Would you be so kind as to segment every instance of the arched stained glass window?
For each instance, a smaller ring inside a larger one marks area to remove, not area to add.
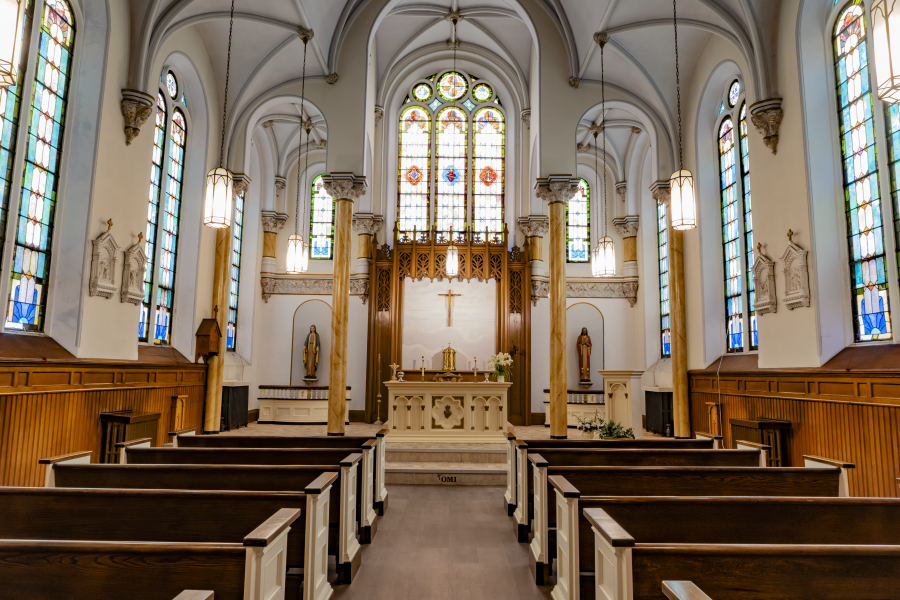
[[[229,289],[229,306],[226,334],[227,350],[235,351],[236,346],[236,328],[238,308],[240,274],[241,268],[242,234],[242,229],[244,205],[244,193],[235,195],[234,217],[232,245],[232,254]]]
[[[436,165],[435,174],[436,200],[435,221],[438,233],[463,230],[466,224],[467,198],[467,187],[468,121],[466,115],[457,107],[451,106],[441,110],[436,116]]]
[[[399,125],[400,132],[398,182],[398,227],[401,232],[423,231],[428,229],[431,170],[431,117],[426,109],[418,106],[413,106],[406,109],[401,113]]]
[[[719,153],[725,277],[726,331],[726,348],[728,352],[743,352],[743,317],[741,244],[739,226],[739,211],[737,195],[737,165],[735,159],[735,133],[732,119],[726,116],[719,128]]]
[[[667,205],[663,203],[657,203],[659,272],[660,306],[661,350],[661,357],[666,358],[671,356],[671,338],[669,292],[668,243]]]
[[[501,232],[503,227],[503,204],[505,180],[504,174],[505,126],[503,115],[493,108],[485,108],[475,112],[473,124],[474,129],[473,154],[473,227],[475,231]],[[490,88],[483,83],[475,87],[476,92],[485,87]]]
[[[590,232],[590,186],[586,180],[580,179],[577,193],[569,200],[566,206],[566,254],[567,262],[573,263],[580,262],[587,262],[589,258]]]
[[[156,124],[154,130],[154,142],[151,171],[151,181],[145,241],[145,252],[148,258],[144,276],[144,295],[140,311],[139,336],[139,341],[148,341],[154,268],[157,244],[157,233],[159,214],[160,196],[162,192],[162,167],[164,158],[167,122],[167,109],[165,100],[160,92],[157,99]]]
[[[329,260],[333,258],[335,206],[334,199],[326,192],[323,180],[323,176],[319,175],[312,181],[311,192],[310,244],[310,258]]]
[[[757,317],[755,309],[755,285],[751,270],[755,257],[755,247],[753,241],[753,231],[750,190],[749,143],[748,139],[747,114],[746,102],[741,106],[740,117],[740,137],[741,171],[743,190],[744,229],[746,255],[745,267],[749,302],[748,304],[750,319],[750,350],[758,350],[758,336]]]
[[[59,171],[75,28],[71,11],[65,0],[45,0],[41,22],[39,50],[33,92],[25,170],[20,200],[6,328],[38,332],[43,329],[48,288],[47,281],[50,265]]]
[[[838,19],[834,31],[834,44],[841,143],[843,158],[843,178],[851,273],[852,304],[856,342],[863,342],[888,339],[892,337],[885,258],[881,203],[877,167],[874,125],[866,42],[867,38],[864,6],[855,2],[847,6]]]

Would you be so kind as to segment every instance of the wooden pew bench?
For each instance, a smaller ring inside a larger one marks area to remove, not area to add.
[[[338,465],[348,457],[348,450],[343,448],[279,448],[275,449],[263,448],[199,448],[132,446],[120,449],[119,455],[121,464],[180,464],[261,465]],[[360,544],[370,544],[377,530],[376,514],[372,504],[372,492],[371,469],[367,468],[371,463],[373,449],[377,446],[377,441],[372,439],[363,445],[356,495],[359,522],[358,533]]]
[[[593,496],[809,496],[837,497],[840,469],[733,467],[669,467],[548,466],[539,454],[528,456],[534,463],[534,524],[529,557],[536,580],[541,584],[547,580],[552,559],[551,548],[555,551],[563,543],[551,544],[550,516],[556,524],[568,524],[568,503],[557,502],[560,492],[549,478],[561,475],[580,497]],[[562,492],[564,500],[569,501],[572,490],[567,489]]]
[[[303,493],[224,491],[47,488],[0,487],[0,539],[75,541],[211,542],[242,543],[245,535],[282,508],[304,510],[304,518],[294,522],[287,537],[285,564],[288,571],[288,598],[322,598],[330,588],[327,579],[328,536],[324,518],[328,516],[331,488],[338,476],[334,473],[324,473],[308,486]],[[299,594],[302,580],[303,594]]]
[[[191,432],[180,432],[174,439],[173,445],[177,447],[208,448],[334,448],[359,449],[361,453],[372,440],[371,436],[248,436],[214,435],[197,436]],[[371,462],[362,467],[367,470],[371,467],[373,486],[373,506],[377,514],[383,516],[387,508],[388,493],[385,484],[385,469],[386,453],[385,436],[388,430],[384,428],[375,434],[376,445],[372,450]]]
[[[711,600],[703,591],[692,582],[688,581],[663,581],[661,589],[665,597],[669,600]]]
[[[83,488],[114,488],[247,491],[270,492],[302,492],[323,473],[336,473],[340,476],[332,485],[333,501],[329,503],[329,553],[336,556],[338,577],[341,583],[349,583],[359,568],[361,558],[357,530],[357,479],[361,454],[354,452],[338,465],[322,466],[190,465],[148,465],[134,464],[116,465],[94,464],[76,464],[64,459],[42,459],[48,466],[47,480],[50,487]]]
[[[11,592],[15,598],[64,598],[68,600],[86,600],[139,598],[143,600],[169,600],[187,587],[200,587],[214,590],[217,600],[280,600],[284,598],[286,570],[284,566],[288,533],[292,522],[301,515],[300,509],[281,509],[251,532],[239,543],[206,542],[134,542],[27,540],[0,539],[0,578],[4,596]]]
[[[557,495],[558,527],[557,536],[558,592],[553,595],[561,600],[572,597],[569,586],[580,583],[581,599],[593,598],[595,560],[599,552],[606,556],[613,552],[606,546],[598,547],[587,512],[600,511],[639,543],[669,543],[814,544],[886,545],[900,544],[900,500],[875,498],[764,497],[632,496],[584,496],[563,477],[550,476]]]
[[[513,430],[508,435],[508,480],[506,496],[508,514],[513,515],[517,538],[522,544],[528,541],[529,527],[533,514],[531,505],[518,500],[526,495],[518,490],[525,490],[531,478],[527,455],[529,451],[538,452],[543,449],[642,449],[694,449],[698,450],[718,448],[715,439],[677,439],[669,438],[632,440],[628,439],[618,440],[581,440],[575,439],[553,440],[536,440],[528,442],[516,438]]]
[[[172,600],[214,600],[214,592],[210,590],[184,590]]]

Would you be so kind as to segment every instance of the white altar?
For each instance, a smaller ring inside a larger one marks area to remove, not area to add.
[[[506,424],[508,412],[508,391],[512,383],[481,382],[411,382],[388,381],[384,383],[389,390],[388,407],[387,437],[397,440],[416,442],[446,441],[451,442],[506,442]]]

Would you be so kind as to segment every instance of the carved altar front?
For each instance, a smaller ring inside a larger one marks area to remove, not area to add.
[[[424,442],[439,441],[472,442],[506,442],[506,432],[508,392],[513,383],[480,382],[410,382],[388,381],[384,383],[388,390],[388,407],[387,437],[400,441]]]

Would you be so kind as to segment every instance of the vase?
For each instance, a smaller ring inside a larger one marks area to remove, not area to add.
[[[505,382],[505,376],[503,375],[497,375],[496,381],[501,383]]]
[[[581,433],[583,439],[593,439],[593,436],[594,432],[592,431],[584,431],[584,429]]]

